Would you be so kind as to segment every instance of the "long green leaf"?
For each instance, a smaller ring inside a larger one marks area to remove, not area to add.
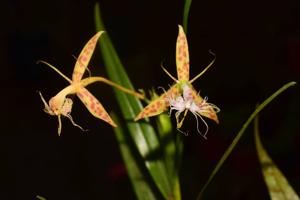
[[[295,82],[290,82],[286,84],[279,89],[269,97],[254,110],[256,111],[254,111],[243,125],[239,132],[238,132],[236,136],[221,158],[214,169],[209,177],[209,178],[203,187],[198,195],[197,199],[201,199],[201,197],[206,188],[212,180],[223,164],[229,156],[239,141],[244,132],[251,122],[260,111],[266,106],[275,98],[284,91],[290,87],[295,85],[297,83]]]
[[[133,121],[134,117],[143,109],[141,102],[137,98],[128,95],[116,90],[114,90],[120,107],[128,129],[131,136],[138,150],[145,162],[145,166],[146,166],[155,183],[162,194],[167,200],[173,197],[172,190],[169,177],[166,172],[166,167],[163,159],[159,155],[156,157],[151,155],[159,150],[160,146],[158,138],[153,128],[149,123],[144,121],[137,123]],[[133,89],[133,87],[115,50],[109,38],[108,34],[104,34],[99,43],[109,78],[113,81],[128,88]],[[104,26],[101,19],[99,5],[96,4],[95,8],[95,12],[96,30],[105,30]]]
[[[174,138],[174,134],[172,134],[172,125],[169,114],[164,113],[160,114],[157,118],[157,125],[161,143],[165,157],[165,161],[167,169],[168,176],[169,176],[171,180],[174,197],[175,200],[180,200],[181,198],[181,194],[179,180],[179,173],[180,163],[182,155],[182,144],[183,146],[182,140],[174,141],[178,138]]]
[[[192,2],[192,0],[185,0],[183,15],[183,27],[186,34],[187,34],[188,20],[190,7]]]
[[[167,168],[168,169],[167,173],[169,174],[169,177],[173,178],[175,174],[175,165],[176,147],[174,142],[172,142],[174,139],[172,133],[172,126],[169,115],[165,113],[158,115],[156,122],[157,122],[158,132],[160,137],[161,145],[162,146],[164,147],[163,152],[165,156],[166,169]]]
[[[150,186],[149,181],[143,172],[140,166],[139,167],[138,159],[134,153],[132,147],[130,147],[130,143],[127,137],[126,136],[125,130],[123,130],[120,126],[116,128],[113,128],[118,142],[121,154],[127,170],[130,179],[134,189],[134,191],[136,195],[139,200],[155,200],[156,198],[154,193],[151,187]],[[112,114],[112,118],[116,123],[120,124],[119,120],[117,118],[114,114]]]
[[[258,156],[262,169],[263,176],[266,184],[268,188],[269,193],[272,200],[299,200],[299,197],[294,190],[290,185],[288,181],[279,169],[272,160],[263,146],[260,139],[259,133],[258,116],[257,116],[254,121],[254,130],[256,147],[258,155]]]

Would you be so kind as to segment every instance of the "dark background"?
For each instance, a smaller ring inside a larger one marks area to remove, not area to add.
[[[91,131],[83,133],[64,118],[61,138],[57,136],[57,119],[42,112],[43,106],[37,91],[42,91],[47,100],[68,84],[49,68],[35,62],[40,59],[48,61],[70,77],[75,61],[72,55],[77,56],[83,46],[96,31],[94,27],[93,8],[95,1],[32,1],[11,0],[13,1],[1,1],[0,65],[1,69],[1,94],[0,175],[0,199],[32,199],[38,194],[50,199],[133,199],[134,196],[123,165],[113,131],[107,124],[92,117],[76,97],[71,115],[77,123]],[[222,110],[219,114],[220,126],[209,121],[210,129],[207,142],[194,131],[195,122],[193,118],[188,119],[185,128],[190,130],[190,135],[185,138],[185,149],[181,177],[183,199],[194,199],[215,165],[257,103],[262,101],[274,91],[289,81],[298,81],[300,76],[300,37],[299,4],[294,1],[238,1],[194,0],[191,7],[187,37],[189,43],[191,66],[191,77],[195,76],[213,59],[207,50],[212,49],[217,55],[217,60],[214,66],[194,84],[199,90]],[[177,25],[182,23],[183,2],[167,0],[136,1],[100,0],[100,4],[103,18],[112,40],[136,88],[166,87],[172,82],[162,71],[159,65],[162,61],[171,74],[175,74],[175,45],[178,29]],[[300,192],[300,162],[299,158],[300,132],[299,124],[300,108],[299,104],[300,96],[298,84],[280,96],[265,109],[260,116],[262,140],[267,150],[294,187],[296,191]],[[253,141],[252,127],[250,127],[232,154],[206,191],[207,199],[268,199],[268,194],[261,175]],[[108,111],[118,111],[111,88],[99,85],[88,87],[100,100]],[[106,76],[99,50],[97,49],[90,64],[93,75]]]

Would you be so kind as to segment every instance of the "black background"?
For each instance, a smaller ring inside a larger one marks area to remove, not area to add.
[[[37,91],[42,91],[47,100],[68,84],[50,69],[35,62],[40,59],[48,61],[70,77],[75,61],[72,55],[77,56],[83,46],[96,31],[94,27],[93,8],[95,1],[32,1],[11,0],[13,1],[1,1],[0,65],[1,69],[1,86],[0,183],[0,199],[33,199],[37,193],[49,199],[133,199],[134,196],[123,165],[113,131],[107,124],[92,117],[77,98],[75,100],[72,115],[75,121],[82,126],[89,129],[88,133],[82,132],[64,118],[61,138],[57,136],[57,119],[42,112],[43,106]],[[209,122],[210,129],[207,142],[194,131],[195,122],[192,117],[188,119],[185,128],[190,130],[189,136],[185,138],[185,149],[181,177],[183,199],[194,199],[218,160],[257,103],[262,101],[273,92],[288,81],[298,81],[300,76],[300,40],[299,5],[294,1],[238,1],[194,0],[191,7],[187,37],[188,37],[191,65],[191,77],[197,75],[213,58],[208,52],[209,48],[218,55],[214,66],[193,85],[206,97],[221,108],[219,125]],[[177,25],[182,23],[183,1],[137,1],[99,0],[106,27],[126,69],[136,88],[166,87],[173,82],[162,72],[160,65],[161,61],[171,73],[175,75],[175,45],[178,29]],[[268,106],[260,116],[262,140],[270,154],[299,194],[300,188],[300,163],[299,156],[300,134],[299,130],[300,100],[298,84],[283,94]],[[230,157],[207,190],[207,199],[268,199],[268,194],[261,175],[253,141],[252,127],[250,127]],[[111,88],[104,86],[90,86],[89,90],[98,97],[108,111],[112,110],[119,112]],[[106,76],[100,52],[97,48],[90,64],[91,74]]]

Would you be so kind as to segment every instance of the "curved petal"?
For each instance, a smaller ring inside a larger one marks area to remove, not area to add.
[[[188,98],[192,98],[194,103],[196,104],[198,108],[196,111],[198,113],[202,116],[203,116],[215,121],[216,123],[220,123],[219,122],[216,112],[217,114],[216,110],[220,110],[214,105],[209,103],[198,94],[192,86],[189,87],[192,87],[188,91],[186,95]]]
[[[110,117],[100,102],[85,88],[81,88],[77,94],[77,95],[79,98],[84,104],[92,115],[110,124],[111,126],[116,127],[118,127]]]
[[[81,79],[88,65],[95,48],[95,47],[100,36],[102,35],[103,31],[100,31],[89,40],[84,47],[81,52],[78,58],[77,59],[73,72],[72,78],[73,82],[79,82]]]
[[[179,31],[177,39],[176,48],[176,62],[178,79],[179,81],[184,80],[188,81],[189,79],[189,56],[188,45],[185,33],[184,32],[182,26],[179,25]]]
[[[141,111],[134,120],[136,121],[140,119],[153,116],[158,115],[165,111],[166,111],[170,104],[170,102],[169,104],[170,98],[176,98],[180,93],[179,89],[177,86],[177,84],[176,84],[173,86],[167,91],[159,97],[158,98],[154,100]]]

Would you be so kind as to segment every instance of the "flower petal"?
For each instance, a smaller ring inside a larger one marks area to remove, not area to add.
[[[176,83],[174,86],[173,86],[167,91],[159,97],[158,98],[154,100],[140,112],[134,120],[136,121],[140,119],[157,115],[165,111],[166,111],[170,104],[169,103],[169,99],[172,98],[176,98],[179,94],[180,96],[180,92],[178,87]]]
[[[203,116],[213,120],[217,123],[219,123],[218,116],[217,118],[216,110],[214,109],[218,109],[216,106],[207,102],[198,94],[197,93],[195,89],[190,85],[190,89],[185,92],[189,93],[185,95],[189,97],[190,99],[191,97],[196,105],[197,105],[198,109],[196,110],[197,112],[198,113]]]
[[[77,59],[73,72],[72,78],[73,82],[79,82],[81,79],[87,67],[93,53],[98,40],[101,35],[102,35],[103,31],[100,31],[89,40],[84,47],[81,52],[78,58]]]
[[[178,79],[179,81],[184,80],[189,80],[189,56],[188,45],[186,37],[184,32],[182,26],[179,25],[179,31],[177,39],[176,48],[176,62]]]
[[[96,116],[95,117],[100,119],[110,124],[111,126],[116,127],[118,127],[110,117],[102,105],[87,89],[82,87],[78,92],[77,95],[79,98],[84,104],[92,115]]]

